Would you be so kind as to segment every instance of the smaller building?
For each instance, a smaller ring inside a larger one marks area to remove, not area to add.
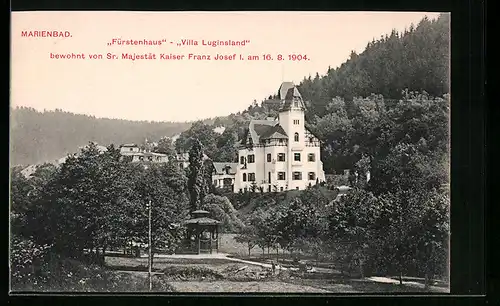
[[[233,185],[234,187],[236,173],[237,171],[238,163],[230,163],[214,162],[213,165],[212,181],[214,186],[217,188],[230,188],[232,191]]]
[[[176,156],[176,163],[179,167],[181,169],[186,169],[189,165],[189,153],[177,153]],[[205,153],[203,156],[203,161],[209,160],[210,159]]]
[[[199,210],[191,212],[192,218],[184,222],[184,225],[186,229],[186,239],[185,241],[184,252],[199,254],[202,253],[212,253],[214,249],[218,253],[219,245],[219,237],[218,235],[221,222],[217,220],[209,218],[210,213],[207,211]]]
[[[141,149],[138,145],[134,144],[125,144],[120,146],[120,152],[123,157],[128,159],[132,162],[136,162],[147,161],[157,163],[168,163],[168,155],[159,153],[152,152],[148,149]]]

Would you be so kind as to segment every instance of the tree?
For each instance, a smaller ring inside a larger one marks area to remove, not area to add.
[[[254,226],[250,225],[246,225],[237,236],[234,237],[235,241],[239,242],[240,243],[245,243],[247,244],[248,252],[248,256],[250,256],[251,252],[251,251],[257,244],[258,237],[256,233],[256,229]]]
[[[190,200],[191,210],[196,210],[201,207],[203,199],[206,193],[206,186],[204,170],[203,163],[203,149],[202,145],[200,141],[194,138],[193,144],[189,153],[188,182],[188,188],[190,196]]]
[[[200,142],[204,149],[204,153],[211,157],[215,155],[217,151],[216,140],[219,135],[213,130],[214,127],[199,121],[193,123],[189,130],[182,132],[179,137],[176,141],[175,146],[177,151],[181,152],[185,152],[190,150],[194,146],[196,141]]]
[[[160,249],[166,252],[173,252],[181,242],[182,238],[182,233],[181,229],[178,225],[188,216],[188,200],[184,193],[180,192],[176,180],[172,180],[172,175],[177,174],[174,172],[166,176],[166,165],[151,164],[148,168],[143,170],[138,177],[136,184],[136,188],[141,204],[137,209],[138,237],[138,242],[148,244],[148,212],[147,205],[150,200],[152,207],[151,217],[152,216],[151,226],[152,230],[152,241],[153,253]]]
[[[334,245],[338,245],[337,249],[342,248],[347,252],[341,253],[339,259],[350,266],[355,263],[359,266],[361,274],[364,275],[363,265],[366,260],[370,258],[371,254],[372,242],[376,240],[378,234],[375,229],[379,215],[381,211],[378,206],[378,202],[374,195],[362,189],[356,188],[349,192],[346,196],[335,202],[331,213],[329,216],[329,228],[330,236]]]
[[[176,153],[175,147],[171,138],[169,137],[162,137],[158,142],[158,146],[153,150],[158,153],[166,154],[169,158],[175,157]]]
[[[218,221],[222,222],[221,227],[222,232],[231,232],[229,233],[239,232],[244,226],[242,222],[237,215],[237,212],[227,197],[208,194],[205,198],[203,204],[201,208],[210,212],[212,217]]]

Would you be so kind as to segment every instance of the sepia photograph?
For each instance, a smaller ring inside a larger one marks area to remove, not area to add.
[[[242,293],[379,294],[450,293],[450,12],[215,12],[33,11],[11,13],[9,283],[10,293]]]

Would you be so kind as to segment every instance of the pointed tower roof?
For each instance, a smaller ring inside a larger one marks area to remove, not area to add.
[[[301,95],[299,91],[293,82],[283,82],[280,87],[278,93],[280,100],[283,101],[281,106],[280,111],[285,111],[289,110],[293,107],[303,110],[306,109]]]

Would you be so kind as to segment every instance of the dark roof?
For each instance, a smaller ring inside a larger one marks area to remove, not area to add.
[[[255,144],[259,143],[260,136],[265,133],[270,129],[274,127],[279,122],[272,120],[251,120],[249,124],[249,128],[248,129],[253,142]]]
[[[230,174],[235,174],[237,169],[238,163],[227,163],[217,162],[213,162],[214,167],[216,171],[216,173],[224,173],[224,169],[227,167],[231,168],[230,169]]]
[[[293,89],[295,89],[296,88],[293,82],[283,82],[280,86],[278,93],[278,95],[281,100],[286,100],[287,95],[288,95],[291,89],[293,94]],[[298,91],[297,92],[298,94]],[[300,96],[300,93],[299,94]]]
[[[280,139],[278,138],[288,139],[288,136],[281,125],[278,124],[271,128],[268,128],[265,132],[260,135],[260,139]]]
[[[293,100],[298,100],[300,108],[305,109],[305,105],[303,101],[302,97],[296,86],[291,82],[283,82],[280,87],[279,92],[279,96],[282,101],[284,101],[282,107],[281,105],[280,111],[287,110],[293,105]]]
[[[202,218],[197,218],[188,220],[183,223],[186,225],[192,225],[196,224],[203,225],[217,225],[221,223],[221,222],[210,218],[204,217],[200,217]]]

